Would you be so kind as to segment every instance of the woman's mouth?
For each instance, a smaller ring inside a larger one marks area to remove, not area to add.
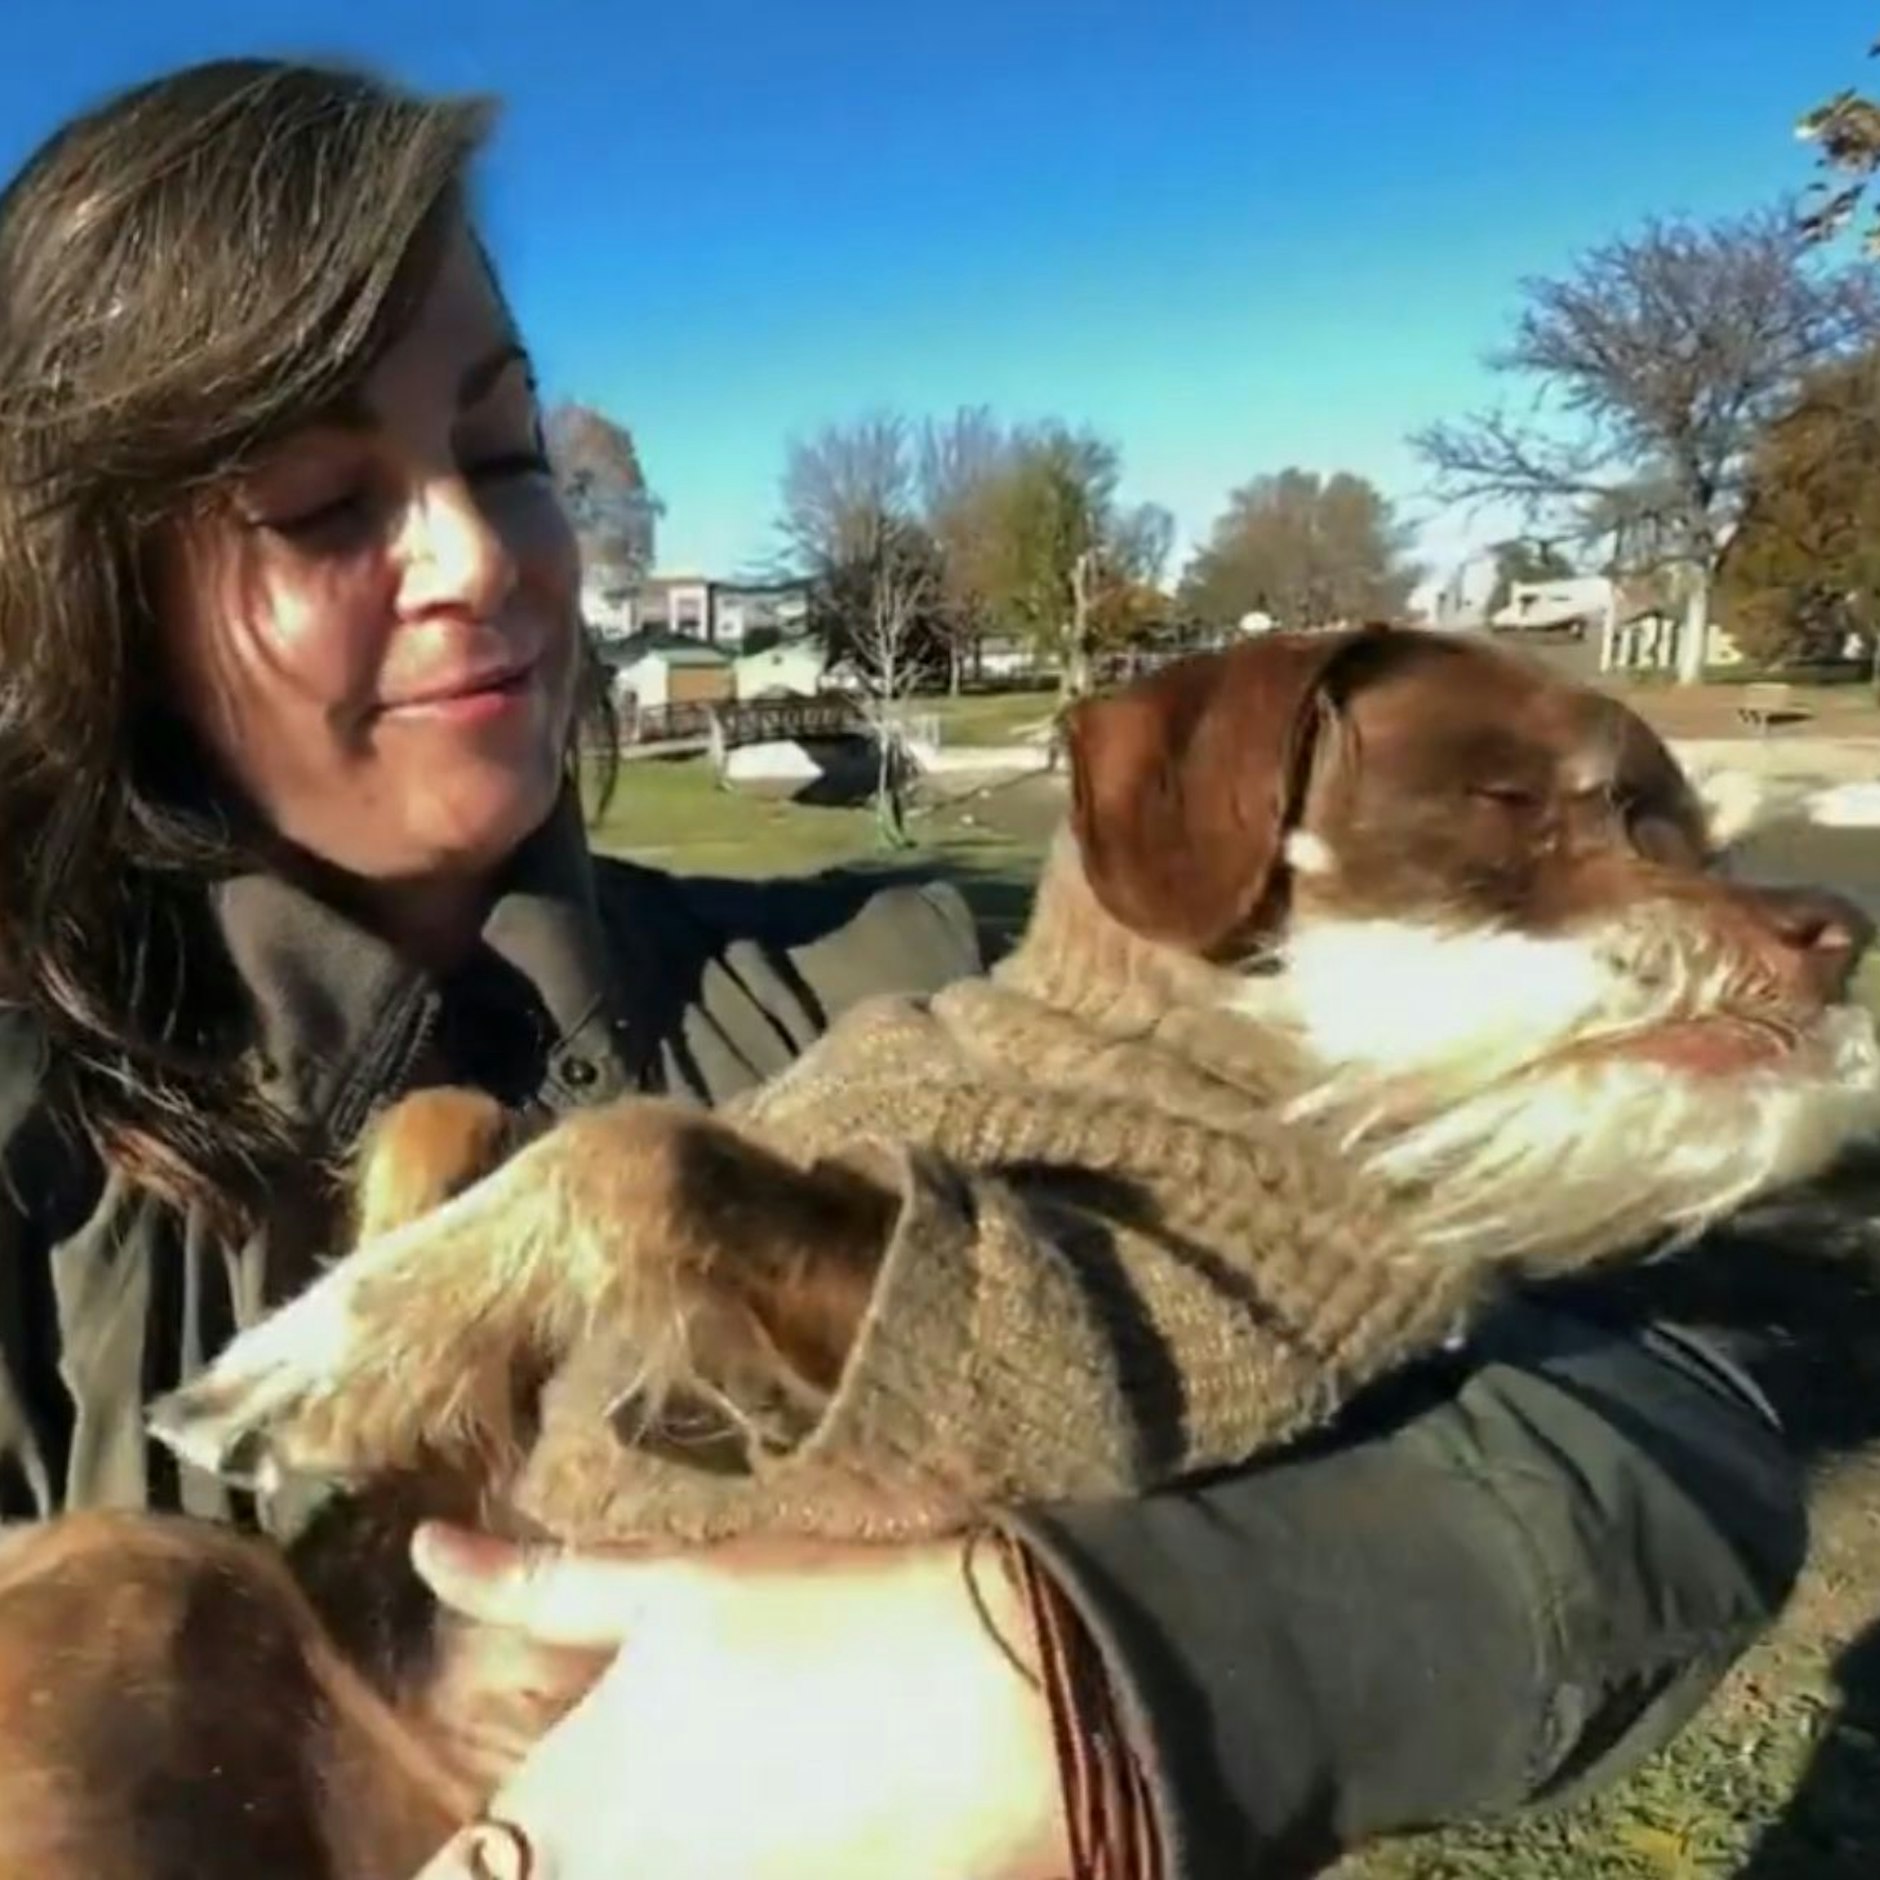
[[[527,701],[535,675],[534,664],[524,664],[444,681],[418,688],[381,705],[374,716],[400,721],[425,720],[467,723],[502,716]]]

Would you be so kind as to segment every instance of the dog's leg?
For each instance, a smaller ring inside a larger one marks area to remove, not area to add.
[[[374,1245],[446,1204],[499,1165],[521,1134],[515,1120],[496,1100],[481,1092],[453,1086],[419,1091],[390,1106],[366,1130],[355,1158],[353,1215],[356,1244]],[[362,1255],[357,1251],[306,1290],[295,1303],[293,1334],[309,1358],[342,1335],[333,1314],[342,1312]],[[199,1437],[172,1430],[172,1419],[194,1421],[200,1395],[211,1387],[207,1376],[160,1401],[151,1411],[152,1432],[190,1460],[211,1461]],[[258,1487],[274,1487],[276,1472],[267,1456],[230,1452],[217,1464],[232,1481],[251,1478]],[[265,1363],[277,1314],[234,1344]],[[265,1407],[265,1393],[254,1407]]]
[[[441,1087],[415,1092],[392,1105],[371,1125],[360,1148],[354,1182],[354,1243],[375,1239],[435,1209],[496,1168],[520,1143],[522,1126],[508,1110],[483,1092],[459,1087]]]
[[[258,1542],[204,1524],[123,1514],[87,1514],[17,1531],[0,1545],[0,1874],[59,1880],[363,1880],[413,1873],[479,1802],[335,1653],[280,1560]]]
[[[889,1187],[852,1167],[822,1163],[806,1171],[699,1111],[639,1098],[568,1121],[444,1207],[360,1247],[297,1299],[234,1342],[203,1377],[155,1407],[155,1433],[190,1460],[225,1474],[268,1482],[285,1470],[348,1476],[410,1465],[426,1456],[481,1458],[498,1471],[514,1460],[518,1399],[584,1337],[602,1326],[633,1353],[638,1375],[622,1380],[624,1394],[713,1386],[699,1369],[701,1335],[715,1365],[751,1372],[770,1361],[812,1391],[834,1385],[897,1214]]]

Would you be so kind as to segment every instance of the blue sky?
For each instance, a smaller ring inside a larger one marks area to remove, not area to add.
[[[1836,86],[1867,77],[1861,54],[1880,26],[1875,0],[1568,0],[1551,8],[1474,0],[947,0],[940,6],[881,0],[537,0],[530,18],[518,1],[73,0],[9,19],[0,77],[0,165],[9,170],[69,110],[171,63],[238,50],[365,57],[421,86],[496,91],[507,108],[483,175],[487,219],[549,392],[594,401],[630,425],[667,512],[663,564],[728,572],[767,556],[786,436],[882,403],[921,414],[984,401],[1013,418],[1056,414],[1097,425],[1123,446],[1130,494],[1169,505],[1184,546],[1201,537],[1233,485],[1290,463],[1363,471],[1425,516],[1405,432],[1484,397],[1479,355],[1508,323],[1519,280],[1654,212],[1721,213],[1767,201],[1811,175],[1793,119]],[[1469,523],[1433,518],[1425,543],[1440,561],[1471,536]]]

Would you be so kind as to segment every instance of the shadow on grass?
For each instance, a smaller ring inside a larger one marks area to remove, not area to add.
[[[970,908],[986,949],[989,963],[1007,953],[1022,934],[1031,909],[1035,888],[1035,868],[1017,859],[1007,862],[991,859],[983,861],[927,852],[906,860],[890,856],[863,865],[887,879],[945,883],[957,889]]]
[[[1590,1310],[1683,1322],[1737,1343],[1785,1425],[1791,1444],[1817,1479],[1880,1439],[1880,1155],[1852,1158],[1817,1188],[1755,1207],[1683,1254],[1599,1285]],[[1854,1610],[1832,1675],[1833,1689],[1802,1775],[1733,1874],[1742,1880],[1867,1880],[1880,1874],[1880,1614]]]
[[[1772,1401],[1796,1450],[1816,1473],[1880,1437],[1880,1153],[1849,1159],[1834,1175],[1805,1191],[1754,1206],[1683,1253],[1589,1282],[1583,1295],[1592,1310],[1640,1319],[1659,1318],[1698,1327],[1743,1347],[1757,1382]]]
[[[1880,1871],[1880,1624],[1878,1620],[1838,1659],[1833,1677],[1838,1708],[1826,1720],[1805,1772],[1781,1818],[1764,1833],[1739,1871],[1737,1880],[1869,1880]]]
[[[972,910],[987,945],[989,962],[1008,952],[1022,934],[1033,900],[1033,884],[1029,878],[966,868],[945,869],[942,875],[960,889]]]

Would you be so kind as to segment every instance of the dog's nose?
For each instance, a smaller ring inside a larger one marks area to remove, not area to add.
[[[1875,938],[1875,924],[1858,905],[1834,893],[1812,889],[1761,889],[1756,896],[1765,929],[1778,948],[1782,967],[1799,981],[1801,989],[1825,1000],[1844,997],[1856,966]]]

